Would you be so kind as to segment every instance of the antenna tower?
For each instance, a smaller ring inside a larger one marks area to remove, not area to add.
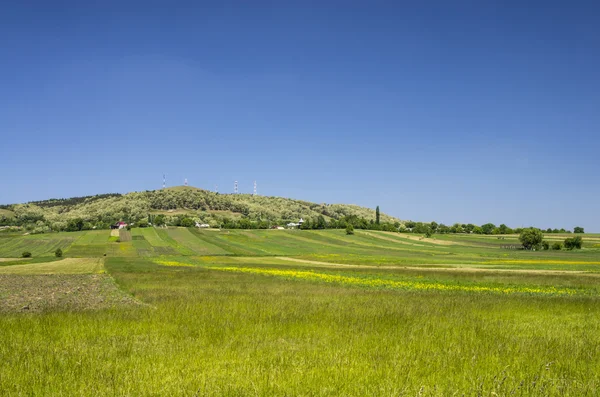
[[[254,181],[254,186],[253,195],[256,196],[257,194],[257,183],[258,182]]]
[[[218,185],[215,185],[215,193],[218,193]]]
[[[186,177],[184,180],[184,186],[188,186],[188,181]]]
[[[163,184],[162,188],[165,189],[166,187],[166,176],[167,175],[163,174]]]
[[[235,181],[234,184],[234,194],[238,194],[238,181]]]

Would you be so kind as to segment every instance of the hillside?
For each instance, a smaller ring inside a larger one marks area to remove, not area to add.
[[[173,225],[179,225],[184,218],[196,222],[202,222],[216,227],[222,224],[235,226],[236,222],[249,226],[249,222],[275,224],[283,224],[289,222],[296,222],[301,218],[310,221],[316,221],[321,215],[327,222],[351,219],[369,222],[375,219],[375,210],[354,205],[342,204],[321,204],[305,201],[278,197],[256,196],[245,194],[220,194],[193,187],[179,186],[160,190],[128,193],[128,194],[107,194],[66,199],[56,199],[4,206],[4,215],[0,213],[0,225],[12,225],[36,227],[38,232],[53,230],[68,230],[69,222],[78,221],[85,228],[105,228],[117,221],[136,222],[159,217],[160,221]],[[398,219],[382,213],[381,223],[401,223]],[[8,217],[9,212],[15,217]]]

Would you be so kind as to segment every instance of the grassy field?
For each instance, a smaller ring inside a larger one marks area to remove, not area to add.
[[[47,235],[32,259],[0,261],[0,389],[6,395],[429,395],[595,395],[600,385],[600,249],[594,247],[598,235],[584,235],[584,249],[576,251],[549,251],[531,252],[502,248],[516,242],[516,236],[436,236],[432,239],[374,231],[358,231],[351,237],[340,231],[221,231],[176,228],[168,229],[132,229],[129,241],[111,242],[108,230]],[[13,236],[0,243],[4,258],[14,251],[3,247],[27,247],[38,236]],[[64,240],[66,259],[52,258],[51,246]]]

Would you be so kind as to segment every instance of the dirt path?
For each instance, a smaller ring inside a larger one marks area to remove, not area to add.
[[[444,272],[484,273],[512,273],[521,274],[544,275],[573,275],[595,277],[600,278],[600,273],[592,273],[584,271],[553,270],[517,269],[489,269],[473,267],[478,265],[462,264],[427,264],[419,266],[409,266],[399,265],[393,266],[387,265],[383,266],[369,265],[358,265],[324,262],[288,257],[277,257],[277,259],[293,262],[328,267],[366,268],[373,269],[406,270],[412,270],[428,272]],[[426,267],[424,266],[449,266],[447,267]]]

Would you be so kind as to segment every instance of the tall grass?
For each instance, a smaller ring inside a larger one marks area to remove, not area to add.
[[[12,315],[0,317],[0,388],[6,395],[295,395],[494,395],[593,395],[600,385],[600,306],[594,298],[519,297],[478,294],[369,290],[301,281],[294,282],[255,274],[215,271],[200,267],[164,267],[143,259],[110,258],[105,265],[122,288],[153,307],[141,309],[89,313],[64,312],[35,315]]]

